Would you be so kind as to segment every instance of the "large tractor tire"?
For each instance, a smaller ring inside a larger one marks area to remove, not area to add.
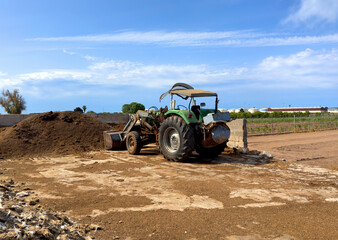
[[[126,146],[129,153],[130,154],[134,155],[139,154],[141,149],[142,145],[141,139],[139,133],[135,131],[134,131],[127,133],[126,142]]]
[[[183,161],[188,159],[194,149],[195,143],[195,138],[193,129],[180,117],[176,116],[172,116],[163,121],[159,130],[160,150],[163,155],[167,160],[172,161]]]
[[[227,145],[227,142],[224,143],[214,147],[208,148],[206,148],[200,147],[196,149],[197,153],[198,153],[203,157],[216,157],[222,153]]]

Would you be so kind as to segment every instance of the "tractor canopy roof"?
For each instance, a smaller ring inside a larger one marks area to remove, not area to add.
[[[213,92],[203,90],[193,89],[187,89],[183,90],[183,89],[181,90],[174,90],[170,92],[170,94],[174,94],[183,96],[192,97],[202,97],[217,96],[217,94]]]
[[[162,94],[160,98],[160,101],[166,96],[169,94],[174,95],[176,95],[184,99],[188,99],[190,97],[205,97],[216,96],[217,98],[217,94],[209,91],[195,89],[191,86],[187,84],[183,83],[177,83],[173,85],[173,86],[170,90]]]

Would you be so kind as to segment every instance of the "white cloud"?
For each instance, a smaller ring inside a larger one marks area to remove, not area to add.
[[[1,73],[0,71],[0,90],[1,88],[0,92],[3,89],[8,88],[12,88],[18,86],[19,86],[24,82],[19,79],[15,79],[17,78],[11,79],[13,78],[8,77],[6,73]],[[6,78],[3,77],[6,76]]]
[[[244,30],[242,31],[211,32],[172,32],[158,31],[136,32],[138,31],[123,32],[112,34],[91,35],[81,36],[57,37],[35,38],[27,40],[46,41],[72,41],[77,42],[81,41],[98,42],[118,42],[141,43],[162,43],[178,45],[185,44],[197,44],[201,41],[213,41],[225,39],[238,38],[244,38],[257,37],[261,35],[250,30]]]
[[[80,57],[85,59],[89,61],[93,61],[97,60],[97,58],[92,56],[87,55],[83,55],[79,53],[71,51],[69,51],[65,49],[61,50],[63,51],[63,53],[73,56],[74,55],[80,56]]]
[[[282,86],[291,88],[314,87],[326,88],[336,86],[338,85],[338,51],[335,49],[329,50],[315,51],[307,48],[306,50],[286,57],[276,56],[271,56],[264,59],[254,70],[253,68],[252,76],[274,86]]]
[[[312,21],[319,21],[334,22],[337,20],[338,16],[338,1],[336,0],[301,0],[300,6],[297,11],[291,14],[285,21],[285,22],[289,22],[298,23]]]
[[[338,43],[338,34],[315,36],[285,36],[281,37],[276,34],[262,34],[247,30],[243,31],[225,32],[165,32],[161,31],[141,32],[126,32],[107,35],[76,36],[72,37],[61,37],[39,38],[31,39],[29,40],[42,41],[70,41],[79,42],[83,41],[96,42],[127,43],[150,44],[159,44],[169,46],[215,46],[224,47],[228,46],[245,47],[270,46],[276,46],[299,45],[307,44],[330,43]]]
[[[63,69],[53,70],[47,70],[0,78],[0,88],[17,88],[22,89],[28,93],[34,95],[43,94],[46,96],[49,94],[54,96],[56,92],[59,97],[71,95],[89,95],[96,94],[100,89],[116,91],[122,86],[129,86],[141,89],[148,88],[163,88],[168,87],[177,82],[186,82],[193,85],[197,85],[201,86],[205,85],[216,84],[220,86],[241,86],[244,88],[275,88],[279,87],[286,88],[328,88],[337,87],[338,83],[338,49],[315,51],[307,48],[306,50],[286,56],[271,56],[264,59],[255,66],[249,68],[241,67],[234,68],[216,67],[204,64],[196,65],[150,65],[127,61],[119,61],[113,60],[91,63],[86,69],[80,70],[67,70]],[[63,89],[69,89],[63,92]]]
[[[324,43],[338,43],[338,34],[330,34],[332,35],[316,36],[309,36],[299,37],[293,36],[295,37],[275,38],[263,38],[251,40],[245,40],[238,44],[244,46],[249,46],[253,47],[258,46],[280,46],[301,45],[315,44]]]
[[[45,71],[37,72],[22,74],[18,75],[18,79],[24,81],[33,81],[37,82],[46,81],[51,81],[59,79],[70,80],[75,80],[80,81],[91,78],[92,77],[92,73],[83,71],[60,70],[47,70]]]
[[[234,75],[239,71],[236,69],[230,69],[212,70],[209,66],[205,65],[147,65],[139,63],[127,61],[117,61],[111,60],[109,61],[96,63],[88,67],[93,71],[99,73],[101,77],[97,80],[91,79],[93,82],[98,81],[99,83],[113,86],[120,85],[130,85],[146,87],[158,87],[169,86],[176,82],[205,83],[209,81],[219,81],[224,80],[224,76],[230,75]]]

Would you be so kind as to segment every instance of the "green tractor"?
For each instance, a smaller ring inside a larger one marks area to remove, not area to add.
[[[146,111],[139,111],[135,114],[130,114],[130,119],[122,131],[108,131],[104,132],[105,145],[106,149],[117,149],[125,146],[130,154],[138,154],[143,146],[149,143],[156,143],[159,147],[160,151],[167,160],[174,161],[184,161],[188,159],[194,151],[203,156],[210,157],[218,156],[225,148],[230,136],[230,130],[226,123],[232,120],[228,112],[220,112],[218,109],[218,98],[217,94],[209,91],[195,89],[189,85],[184,83],[176,83],[170,90],[160,96],[160,101],[169,94],[171,98],[170,110],[167,107],[159,109],[152,107]],[[215,97],[215,108],[206,110],[204,101],[198,105],[196,99],[205,97]],[[176,101],[173,97],[178,97],[189,102],[187,106],[181,105],[176,106]]]

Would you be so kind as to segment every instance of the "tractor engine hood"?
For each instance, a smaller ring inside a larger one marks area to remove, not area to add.
[[[205,125],[207,125],[213,122],[217,122],[222,121],[228,122],[232,120],[231,119],[229,112],[218,112],[216,113],[210,113],[203,117],[203,121]]]

